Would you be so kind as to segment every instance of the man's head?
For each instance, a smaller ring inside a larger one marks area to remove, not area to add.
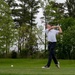
[[[47,26],[47,29],[51,29],[52,27],[53,26],[49,24],[45,25]]]

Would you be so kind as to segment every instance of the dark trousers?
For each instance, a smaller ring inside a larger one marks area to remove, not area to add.
[[[54,50],[56,46],[56,42],[48,42],[48,48],[49,54],[47,66],[49,67],[51,64],[52,58],[54,62],[56,64],[58,64],[58,62],[55,56],[55,51]]]

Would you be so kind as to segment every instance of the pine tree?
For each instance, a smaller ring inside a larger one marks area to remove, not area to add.
[[[33,43],[36,41],[32,40],[34,38],[32,37],[34,34],[33,35],[34,31],[33,31],[35,26],[36,26],[35,20],[36,16],[34,16],[38,13],[39,5],[39,1],[33,0],[18,0],[19,1],[19,5],[16,1],[17,0],[12,1],[11,0],[7,0],[7,2],[11,9],[12,13],[11,15],[13,16],[13,19],[16,24],[16,28],[18,29],[18,49],[20,53],[22,48],[22,42],[24,44],[26,41],[22,41],[21,43],[21,40],[25,38],[28,39],[30,39],[26,42],[29,42],[26,44],[32,45],[34,44],[29,44],[32,42]],[[28,30],[29,28],[29,34],[28,32],[27,36],[29,36],[29,38],[27,38],[25,33],[26,32],[24,32],[27,26],[29,26]],[[34,37],[36,38],[36,33]],[[25,29],[22,28],[25,27]],[[36,42],[37,44],[37,39]]]

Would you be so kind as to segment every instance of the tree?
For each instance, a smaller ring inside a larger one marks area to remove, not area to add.
[[[65,12],[64,8],[64,4],[62,3],[57,3],[53,1],[48,2],[50,3],[45,7],[46,12],[45,10],[46,18],[47,22],[53,24],[57,25],[61,23],[61,19],[63,19],[64,15],[64,10]]]
[[[74,6],[75,4],[74,3],[75,1],[70,0],[66,0],[66,4],[65,2],[66,6],[65,9],[66,7],[66,12],[64,16],[64,18],[61,22],[63,31],[64,31],[63,36],[62,48],[60,52],[58,52],[59,56],[58,54],[59,57],[63,58],[67,57],[66,58],[70,59],[74,58],[74,52],[75,54],[74,50],[74,46],[75,44],[73,43],[74,39],[75,34],[74,36],[74,31],[75,25],[74,27],[75,24],[74,15],[75,17],[74,12],[74,8],[75,10]],[[63,57],[61,57],[61,56],[62,56]]]
[[[68,50],[69,58],[71,59],[72,58],[72,59],[75,59],[74,54],[75,54],[75,52],[74,49],[75,47],[74,46],[75,44],[73,42],[74,41],[74,37],[75,35],[74,35],[74,28],[75,28],[75,1],[74,0],[72,1],[72,0],[66,0],[66,7],[67,7],[67,10],[66,11],[67,11],[66,16],[68,17],[69,21],[68,20],[66,22],[68,22],[66,26],[68,28],[67,30],[68,30],[69,33],[67,33],[67,32],[65,33],[66,35],[67,36],[66,38],[64,38],[67,41],[66,44],[69,44],[67,45],[67,49],[70,47],[70,49]],[[67,37],[70,37],[67,39]],[[71,29],[69,30],[69,28]],[[70,27],[71,27],[71,28]],[[64,37],[65,37],[65,36]],[[68,40],[68,41],[67,41]]]
[[[14,35],[14,31],[13,26],[14,26],[13,21],[10,15],[11,13],[11,12],[8,5],[7,6],[6,2],[4,2],[3,0],[1,1],[0,2],[0,50],[3,54],[5,52],[7,55],[9,52],[11,44],[13,44]]]
[[[31,39],[33,39],[32,35],[33,37],[33,34],[35,39],[36,37],[36,33],[35,36],[34,33],[34,28],[36,25],[35,20],[36,16],[34,15],[38,13],[39,5],[39,1],[33,0],[18,0],[19,1],[19,5],[16,1],[17,0],[12,1],[11,0],[7,0],[7,3],[10,4],[8,5],[12,7],[11,11],[12,9],[12,16],[14,17],[13,21],[14,20],[15,23],[16,21],[16,27],[18,30],[18,49],[20,53],[22,48],[21,44],[29,44],[31,45],[28,46],[31,46],[30,49],[33,53],[32,49],[33,50],[32,46],[33,48],[33,41],[34,42],[36,41]],[[26,41],[22,41],[22,43],[21,42],[22,39],[25,38],[28,39],[28,38],[25,37],[28,36],[29,36],[29,41],[30,40],[32,42],[29,42],[28,40],[28,43],[26,43]],[[26,32],[24,32],[27,27],[29,31],[28,33],[27,31],[27,35],[24,33]],[[25,29],[23,29],[24,26]],[[32,43],[32,44],[31,44],[29,43]],[[37,41],[36,42],[37,44]]]
[[[46,29],[47,20],[46,17],[47,16],[46,13],[46,9],[45,8],[48,4],[48,0],[43,0],[45,1],[39,0],[40,1],[41,9],[42,7],[44,17],[41,17],[42,20],[45,20],[43,21],[45,25],[44,24],[45,28]],[[45,35],[45,41],[44,39],[45,43],[44,41],[44,47],[45,51],[44,51],[46,55],[46,33]]]
[[[66,4],[68,13],[68,16],[71,17],[75,18],[75,0],[66,0]]]

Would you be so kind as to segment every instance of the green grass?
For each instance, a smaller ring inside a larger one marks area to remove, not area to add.
[[[0,59],[0,75],[75,75],[75,60],[59,60],[61,67],[59,70],[54,64],[54,62],[52,62],[50,69],[42,69],[41,67],[45,65],[47,63],[47,59]],[[14,65],[14,67],[11,67],[11,65]]]

